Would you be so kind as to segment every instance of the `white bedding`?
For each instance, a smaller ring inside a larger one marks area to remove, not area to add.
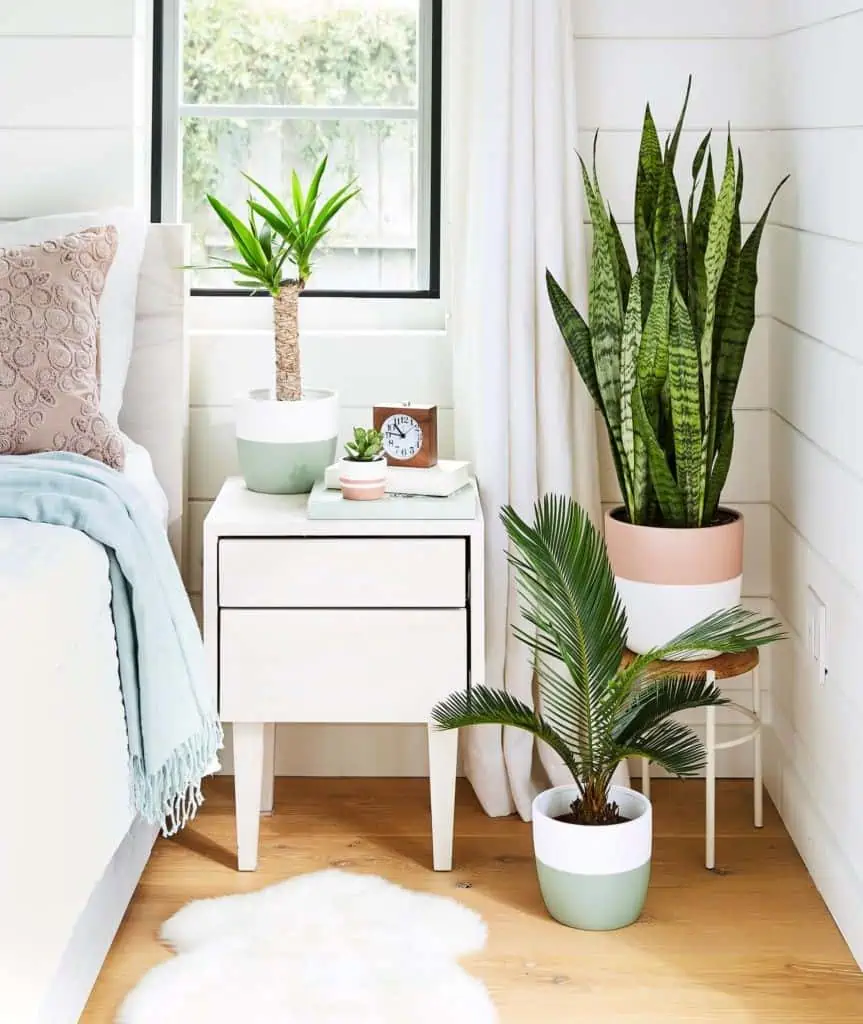
[[[132,822],[125,726],[110,605],[108,562],[104,549],[81,533],[64,527],[0,519],[0,699],[6,708],[15,707],[15,718],[5,720],[0,753],[0,777],[5,781],[0,830],[0,1020],[25,1024],[34,1019],[87,899]],[[168,509],[145,450],[129,444],[126,473],[166,522]]]

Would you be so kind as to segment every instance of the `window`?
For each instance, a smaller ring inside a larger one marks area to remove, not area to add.
[[[283,196],[290,196],[290,171],[295,168],[305,181],[324,152],[329,153],[325,192],[356,176],[362,195],[339,217],[316,266],[309,294],[437,297],[439,293],[440,183],[440,0],[168,0],[156,6],[156,79],[154,89],[153,219],[189,221],[193,229],[193,264],[206,263],[208,256],[229,251],[229,237],[205,200],[211,191],[237,211],[249,193],[244,170]],[[195,271],[193,289],[207,293],[243,293],[223,271]]]

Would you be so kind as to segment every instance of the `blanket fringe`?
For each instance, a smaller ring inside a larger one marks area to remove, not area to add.
[[[223,730],[218,718],[208,717],[204,722],[201,731],[183,742],[157,772],[148,775],[142,757],[132,757],[133,797],[135,806],[147,823],[159,825],[164,836],[173,836],[194,818],[203,801],[201,784],[223,744]]]

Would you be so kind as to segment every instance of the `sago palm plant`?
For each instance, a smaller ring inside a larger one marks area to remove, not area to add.
[[[236,284],[253,290],[266,290],[272,295],[274,303],[276,378],[276,398],[280,401],[294,401],[302,399],[302,389],[298,321],[298,299],[312,272],[314,253],[329,232],[334,217],[361,191],[352,180],[319,204],[321,182],[327,166],[327,157],[323,157],[314,172],[307,190],[303,186],[296,172],[292,172],[291,209],[271,191],[250,176],[244,175],[260,196],[248,197],[246,219],[241,218],[213,195],[207,195],[208,202],[228,231],[236,251],[234,258],[213,257],[210,265],[198,269],[228,269],[239,275]]]
[[[481,686],[455,693],[434,708],[431,719],[443,730],[490,723],[527,730],[556,751],[572,774],[579,795],[571,810],[580,824],[602,824],[617,821],[616,807],[608,801],[613,771],[625,757],[645,757],[677,776],[692,776],[704,766],[704,746],[690,727],[670,717],[683,710],[726,703],[717,687],[701,676],[687,674],[685,661],[672,670],[655,664],[664,658],[692,656],[706,649],[732,654],[781,639],[779,624],[738,607],[714,614],[665,645],[623,664],[627,624],[603,542],[582,508],[571,499],[549,494],[536,503],[533,526],[527,523],[509,506],[500,514],[511,542],[509,558],[516,580],[526,626],[513,628],[534,656],[539,699],[536,710],[506,692]]]
[[[645,113],[637,170],[634,209],[636,268],[632,271],[617,223],[602,194],[594,160],[592,178],[582,160],[583,181],[593,232],[587,320],[577,311],[551,273],[546,274],[551,307],[577,369],[606,423],[618,481],[631,524],[708,527],[714,520],[731,461],[734,439],[733,403],[755,314],[758,253],[768,214],[783,179],[744,242],[741,229],[741,203],[744,183],[742,153],[735,157],[729,128],[724,171],[717,192],[708,131],[693,160],[691,193],[684,209],[675,178],[675,162],[691,86],[691,78],[682,111],[672,136],[661,146],[649,104]]]

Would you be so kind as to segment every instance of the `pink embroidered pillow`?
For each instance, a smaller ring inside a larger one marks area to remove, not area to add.
[[[35,245],[0,249],[0,454],[17,454],[61,450],[89,456],[119,470],[124,463],[124,450],[120,432],[99,412],[99,300],[117,248],[117,230],[112,226],[88,229]]]

